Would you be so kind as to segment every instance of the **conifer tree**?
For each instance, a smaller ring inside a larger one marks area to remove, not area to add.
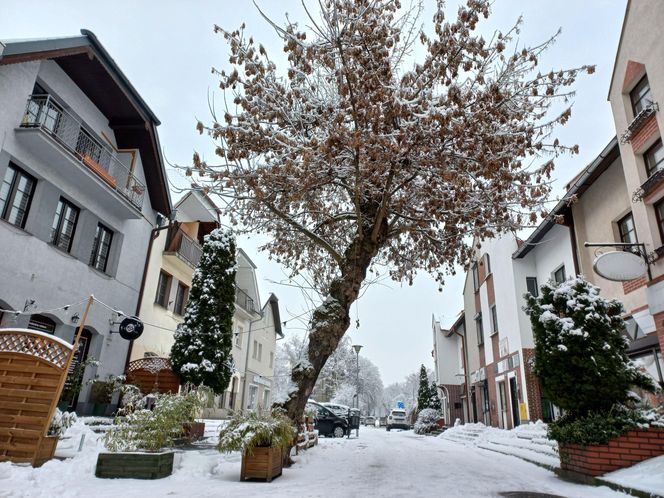
[[[435,382],[432,382],[430,388],[430,399],[429,408],[431,408],[439,411],[442,410],[442,406],[441,402],[436,386]]]
[[[220,394],[227,388],[234,368],[231,351],[232,347],[232,323],[235,307],[236,244],[233,232],[217,228],[205,237],[202,256],[198,267],[193,274],[191,289],[183,323],[179,325],[175,333],[175,342],[171,351],[171,360],[174,372],[179,375],[182,382],[198,386],[203,385]]]
[[[420,381],[418,391],[418,410],[422,410],[430,407],[431,397],[431,391],[429,385],[429,380],[425,365],[421,365],[420,374]]]
[[[584,417],[590,413],[606,413],[614,406],[628,403],[630,389],[636,386],[650,391],[654,388],[651,380],[630,363],[625,351],[625,341],[622,334],[624,323],[621,317],[624,311],[620,301],[602,298],[597,288],[579,276],[559,284],[549,283],[542,286],[539,298],[526,293],[527,304],[525,311],[530,315],[535,341],[535,356],[534,371],[540,381],[546,397],[559,407],[567,411],[572,418]]]

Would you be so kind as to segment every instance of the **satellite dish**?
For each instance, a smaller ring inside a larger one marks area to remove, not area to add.
[[[144,327],[143,323],[137,318],[133,317],[127,317],[123,319],[119,326],[119,332],[121,337],[126,340],[134,340],[140,337],[143,331]]]
[[[595,272],[599,275],[608,280],[621,282],[633,280],[643,276],[647,273],[647,265],[642,256],[626,251],[611,251],[600,255],[594,260],[593,267]]]

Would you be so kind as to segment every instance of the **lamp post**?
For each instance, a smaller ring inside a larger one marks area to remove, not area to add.
[[[356,354],[356,394],[357,404],[356,408],[357,408],[359,412],[360,405],[359,400],[359,353],[362,347],[361,345],[353,345],[353,348]],[[359,437],[359,423],[356,432],[356,436]]]

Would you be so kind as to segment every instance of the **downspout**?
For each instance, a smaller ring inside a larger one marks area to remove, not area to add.
[[[151,230],[145,260],[143,272],[135,314],[138,318],[142,304],[144,292],[147,276],[150,258],[154,240],[158,237],[158,233],[162,230],[170,228],[172,226],[172,222],[170,222],[166,225],[156,227]],[[126,372],[129,364],[131,355],[133,348],[134,340],[131,339],[128,350],[124,370]]]
[[[577,244],[577,240],[575,230],[575,225],[573,215],[570,207],[570,209],[566,220],[566,224],[570,231],[570,237],[575,275],[580,275],[580,269],[577,250],[578,248]]]
[[[464,370],[465,388],[466,393],[467,405],[468,418],[470,420],[471,406],[471,401],[469,391],[469,374],[467,366],[467,361],[466,354],[467,356],[466,338],[464,334],[460,334],[456,329],[453,329],[453,333],[461,337],[462,343],[463,353],[462,357]],[[464,320],[464,331],[466,330],[465,323],[465,317]],[[467,424],[469,420],[466,421]]]

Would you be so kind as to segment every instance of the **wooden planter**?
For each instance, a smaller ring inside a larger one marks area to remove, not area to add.
[[[99,453],[95,474],[99,478],[126,478],[149,479],[158,479],[166,477],[172,474],[173,469],[174,455],[174,451],[168,451],[157,453]]]
[[[205,426],[205,422],[194,422],[183,424],[183,428],[184,432],[183,435],[185,439],[189,441],[193,441],[200,440],[204,438]]]
[[[59,436],[47,436],[42,438],[41,443],[37,451],[36,457],[34,462],[34,466],[38,467],[42,465],[47,461],[53,458],[59,440]]]
[[[243,454],[241,468],[241,481],[248,479],[261,479],[269,482],[274,478],[280,476],[282,472],[283,463],[282,448],[278,447],[258,447],[253,449],[251,453],[245,451]]]
[[[654,428],[631,430],[626,434],[610,440],[608,444],[598,445],[559,444],[559,451],[562,471],[572,477],[581,476],[597,476],[605,473],[632,466],[641,461],[664,454],[664,428]]]

